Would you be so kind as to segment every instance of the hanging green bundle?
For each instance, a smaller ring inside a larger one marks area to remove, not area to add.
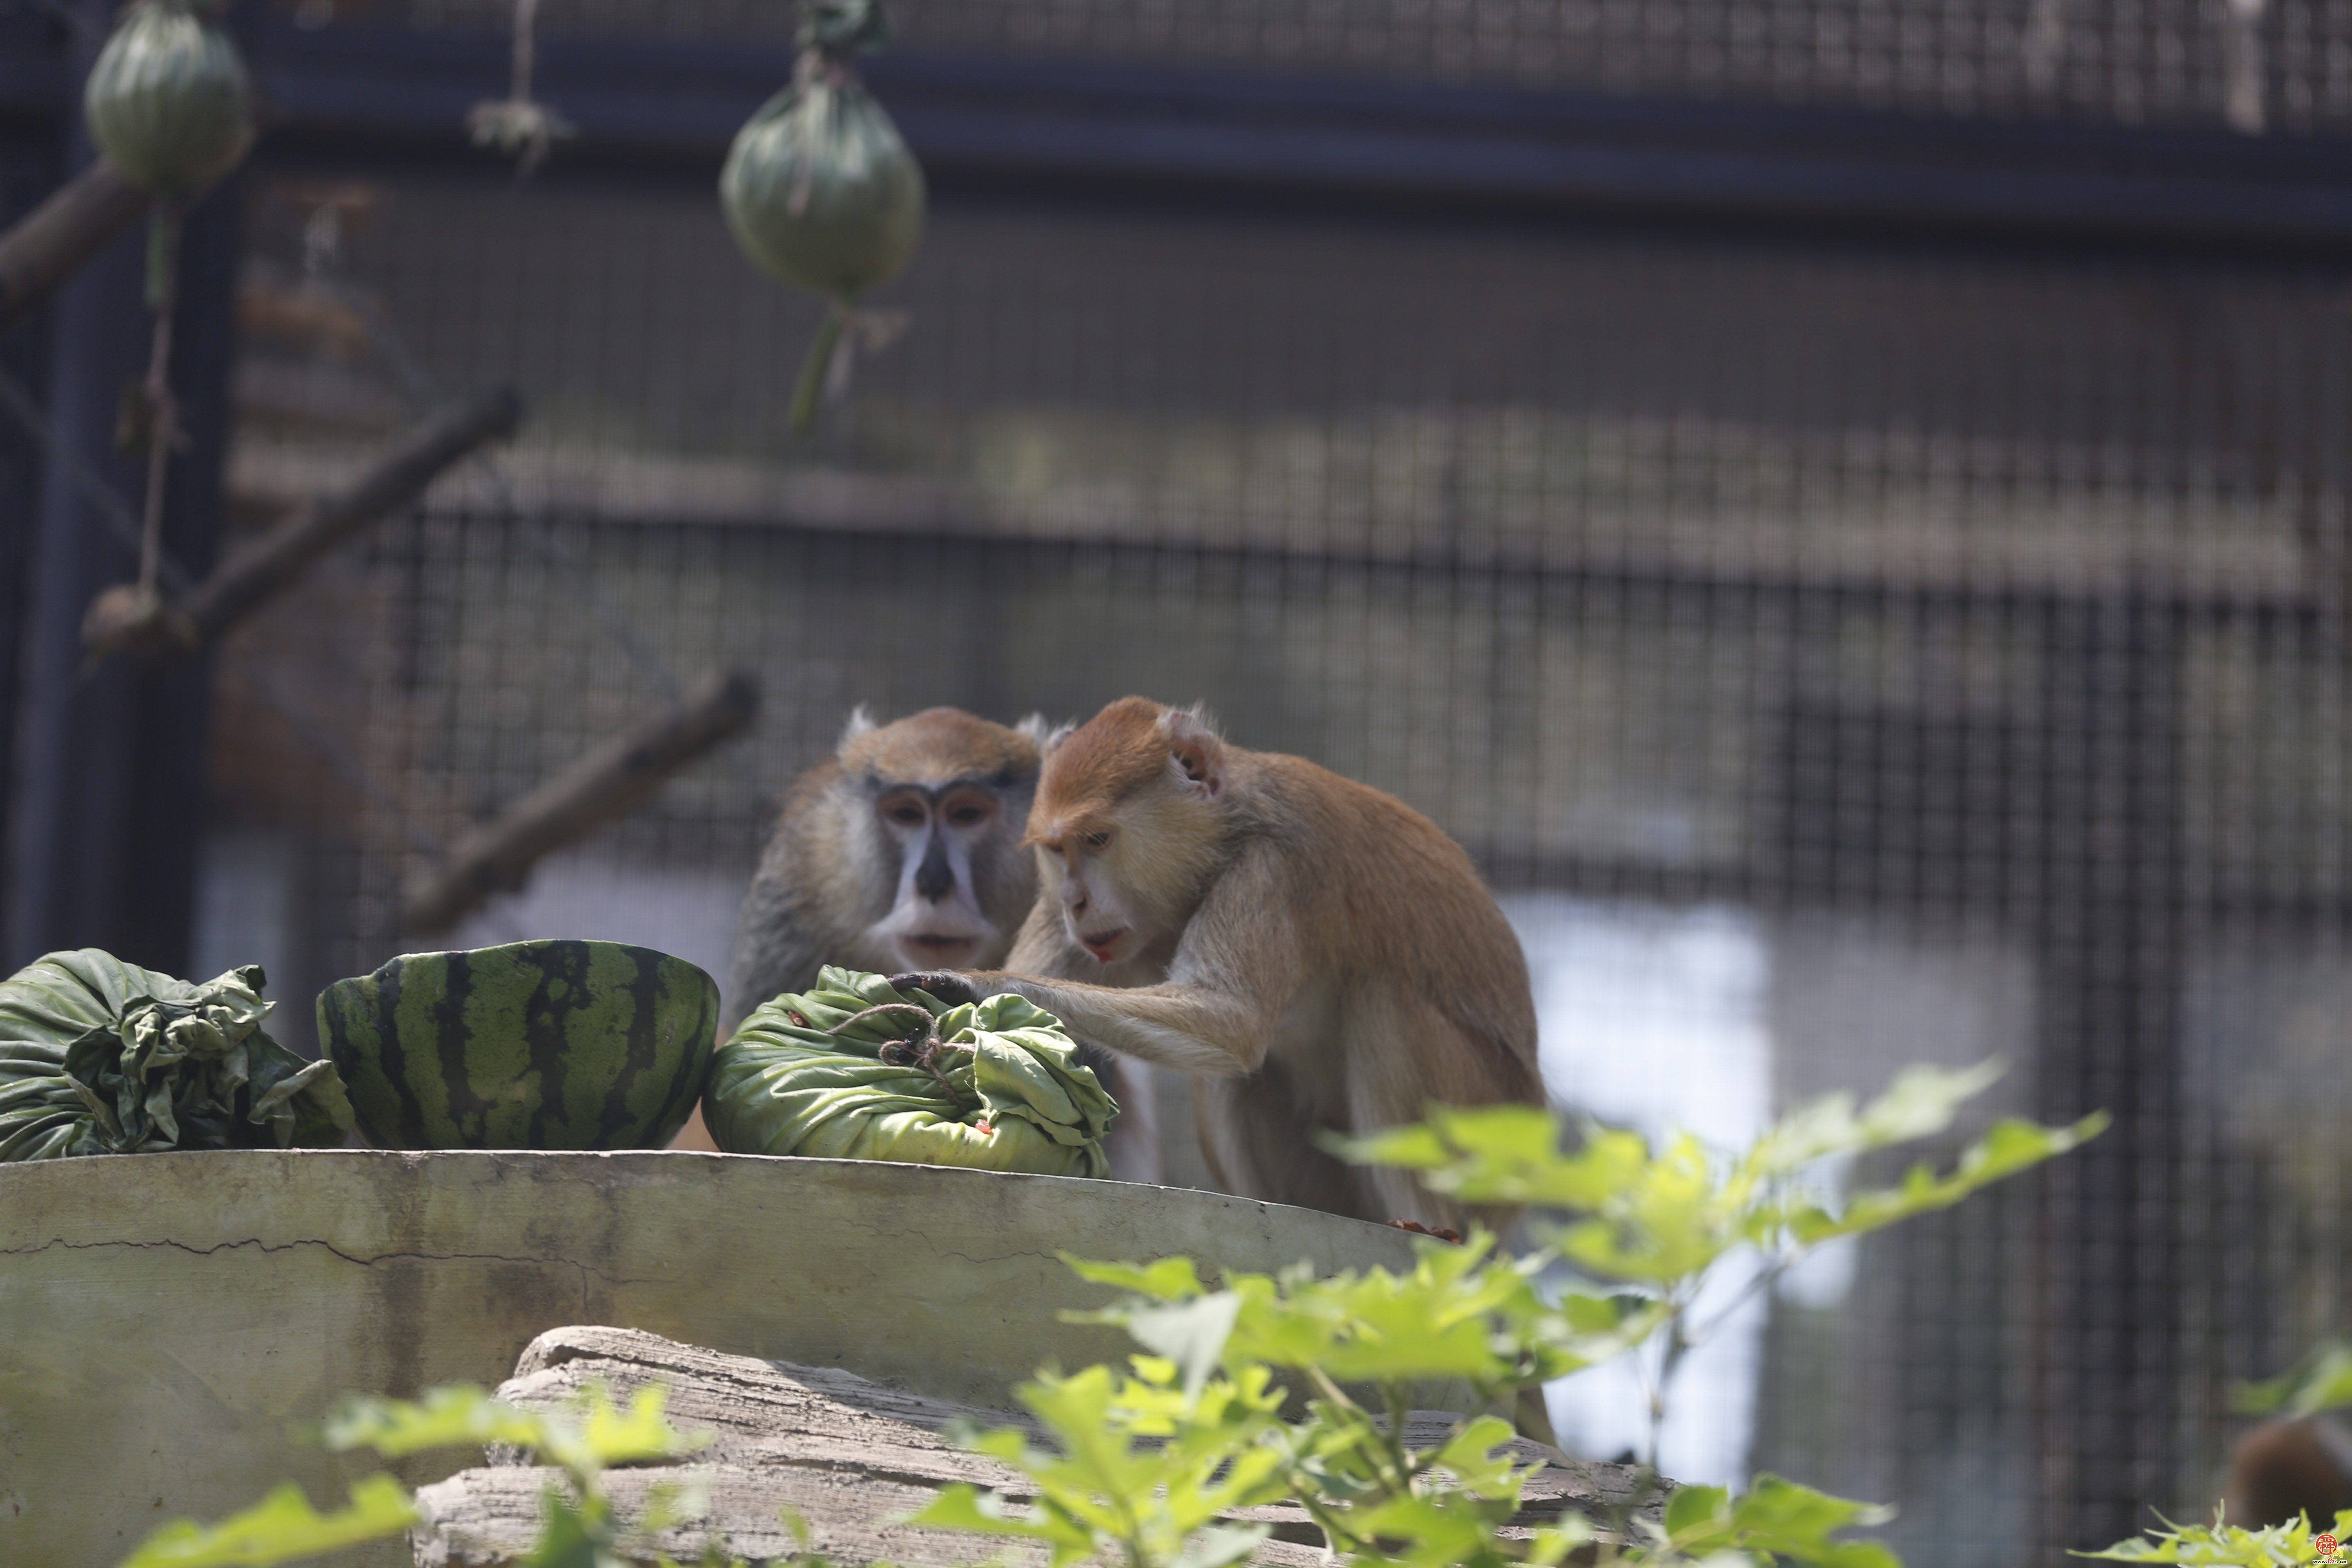
[[[217,24],[217,0],[134,0],[101,50],[85,85],[84,111],[93,139],[114,169],[152,198],[145,298],[155,317],[149,369],[126,429],[145,438],[148,459],[139,582],[107,589],[92,603],[85,620],[85,638],[96,647],[133,626],[163,625],[165,610],[158,590],[165,471],[179,424],[169,376],[181,214],[186,205],[240,162],[254,139],[250,81],[234,43]]]
[[[215,21],[219,7],[189,0],[136,0],[103,47],[85,85],[85,111],[93,138],[114,167],[135,185],[167,202],[184,203],[236,166],[254,135],[249,79],[232,41]]]
[[[738,244],[754,262],[788,284],[826,296],[832,302],[799,374],[790,416],[795,431],[808,427],[821,387],[829,381],[837,392],[846,378],[854,326],[877,347],[895,328],[887,319],[853,309],[860,296],[902,271],[920,241],[925,205],[924,176],[887,114],[867,93],[850,63],[856,55],[878,51],[890,34],[878,0],[808,0],[798,37],[803,48],[793,82],[764,103],[736,136],[721,176],[722,206]]]
[[[1020,996],[1005,994],[952,1006],[925,993],[896,991],[879,975],[827,966],[809,993],[777,996],[751,1014],[718,1053],[703,1102],[706,1122],[719,1148],[728,1152],[877,1160],[1094,1177],[1108,1173],[1101,1140],[1118,1108],[1089,1068],[1075,1062],[1076,1045],[1054,1017]]]
[[[305,1062],[262,1032],[264,973],[249,965],[199,985],[131,965],[96,949],[49,953],[0,984],[0,1161],[187,1149],[339,1145],[353,1121],[343,1084],[331,1061]]]

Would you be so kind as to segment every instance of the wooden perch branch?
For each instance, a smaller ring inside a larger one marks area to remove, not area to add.
[[[149,210],[152,199],[101,160],[88,167],[0,236],[0,330],[5,330],[40,304],[55,289],[108,243],[131,230]]]
[[[500,388],[436,414],[412,429],[349,488],[303,505],[281,525],[232,552],[209,577],[175,602],[142,597],[135,584],[119,584],[98,595],[84,620],[83,641],[91,659],[121,651],[152,659],[194,653],[297,581],[316,561],[362,530],[415,500],[436,478],[485,443],[512,435],[521,420],[521,402],[512,388]]]
[[[495,892],[518,889],[537,860],[633,809],[679,771],[749,725],[758,708],[757,680],[743,671],[708,675],[676,708],[644,721],[586,755],[520,800],[494,821],[468,834],[454,847],[445,868],[409,892],[404,920],[412,932],[443,930]]]

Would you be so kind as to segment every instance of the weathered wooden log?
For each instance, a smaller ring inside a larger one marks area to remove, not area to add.
[[[960,1418],[1035,1428],[1024,1416],[979,1410],[885,1387],[845,1372],[727,1355],[623,1328],[573,1327],[549,1331],[528,1346],[500,1396],[532,1408],[555,1407],[600,1384],[622,1402],[652,1383],[669,1389],[667,1416],[681,1431],[710,1433],[711,1445],[688,1462],[614,1471],[606,1481],[624,1519],[636,1517],[656,1489],[698,1480],[708,1489],[709,1505],[701,1519],[681,1522],[644,1544],[685,1559],[716,1539],[741,1556],[782,1556],[799,1549],[781,1516],[790,1507],[811,1531],[811,1548],[839,1563],[887,1561],[917,1568],[951,1568],[998,1553],[998,1542],[899,1523],[949,1481],[1001,1489],[1015,1500],[1034,1495],[1025,1478],[996,1462],[958,1450],[942,1434]],[[425,1521],[411,1534],[417,1568],[506,1568],[526,1557],[539,1531],[542,1496],[556,1474],[496,1453],[489,1467],[462,1472],[419,1493]],[[1641,1477],[1629,1467],[1570,1460],[1521,1441],[1517,1457],[1546,1467],[1529,1481],[1517,1528],[1532,1528],[1575,1510],[1608,1528],[1639,1494]],[[1272,1528],[1256,1561],[1284,1568],[1321,1562],[1320,1537],[1301,1508],[1279,1504],[1234,1515]],[[1419,1412],[1409,1428],[1417,1442],[1431,1442],[1457,1417]],[[1013,1562],[1043,1560],[1013,1551]]]
[[[497,891],[519,889],[537,860],[633,809],[677,772],[748,726],[758,710],[757,679],[740,670],[709,674],[675,709],[649,717],[587,754],[455,845],[445,866],[412,889],[403,911],[408,931],[420,933],[442,930]]]
[[[151,199],[101,159],[81,172],[0,236],[0,331],[8,327],[37,307],[56,288],[107,244],[131,229],[149,209]]]
[[[521,418],[520,398],[511,387],[502,387],[434,415],[414,427],[347,488],[303,505],[285,522],[233,552],[206,579],[176,601],[142,595],[136,584],[119,584],[101,593],[91,604],[83,623],[84,647],[93,661],[121,651],[152,660],[186,655],[202,647],[292,584],[317,561],[354,534],[418,499],[436,479],[488,441],[512,436]]]

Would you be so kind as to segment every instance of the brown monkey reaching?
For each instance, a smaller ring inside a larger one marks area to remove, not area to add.
[[[1129,697],[1073,732],[1049,739],[1028,826],[1044,887],[1002,973],[902,977],[948,997],[1016,992],[1059,1016],[1081,1041],[1194,1076],[1202,1150],[1219,1181],[1238,1194],[1379,1221],[1402,1217],[1460,1229],[1473,1213],[1395,1170],[1349,1167],[1318,1146],[1319,1132],[1360,1133],[1420,1119],[1432,1104],[1543,1103],[1529,978],[1517,938],[1464,852],[1430,821],[1395,798],[1297,758],[1229,747],[1197,713]]]

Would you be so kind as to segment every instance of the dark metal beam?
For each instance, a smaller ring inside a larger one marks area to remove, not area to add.
[[[1536,93],[1080,58],[946,57],[909,47],[873,61],[869,76],[942,189],[1023,187],[1213,196],[1555,217],[1616,215],[2084,242],[2119,242],[2352,257],[2352,138],[1960,118],[1580,92]],[[248,50],[276,124],[264,155],[309,163],[371,155],[467,160],[488,174],[502,166],[465,142],[466,109],[505,86],[504,37],[339,26],[312,32],[266,17],[247,30]],[[548,173],[712,172],[736,128],[790,72],[790,51],[772,45],[551,38],[541,47],[540,89],[583,130]],[[21,60],[0,66],[0,111],[54,113],[68,73]]]
[[[20,742],[5,904],[0,912],[0,973],[53,948],[96,944],[147,966],[184,973],[189,955],[196,853],[205,805],[209,665],[200,659],[160,673],[119,667],[82,674],[81,616],[98,590],[136,575],[132,553],[107,530],[61,464],[45,464],[30,539],[22,663],[13,692]],[[237,196],[235,180],[192,208],[184,229],[173,374],[188,445],[168,465],[164,547],[184,568],[198,574],[210,567],[220,521],[237,257]],[[57,292],[44,318],[51,328],[46,412],[51,428],[135,502],[144,474],[113,449],[121,394],[145,371],[151,321],[143,304],[144,235],[132,232],[103,248]],[[105,0],[83,0],[79,13],[89,22],[74,69],[58,61],[58,76],[78,82],[112,8]],[[70,139],[78,166],[92,158],[87,136]]]

